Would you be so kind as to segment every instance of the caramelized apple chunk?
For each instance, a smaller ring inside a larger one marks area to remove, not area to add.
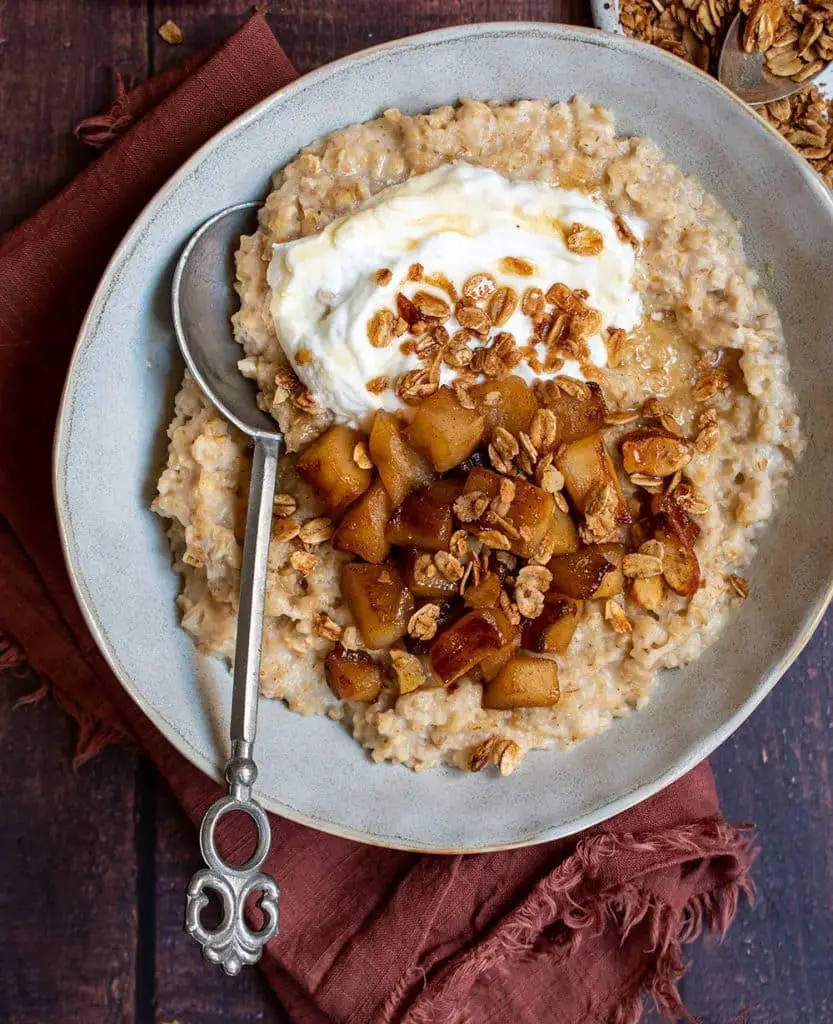
[[[389,554],[391,546],[385,535],[387,525],[391,512],[391,501],[381,480],[376,480],[364,494],[347,510],[333,537],[333,546],[337,549],[353,553],[368,562],[380,564]]]
[[[492,613],[497,621],[504,639],[504,644],[499,650],[486,656],[479,664],[477,668],[482,678],[487,681],[493,679],[519,648],[521,639],[520,627],[511,623],[505,615],[498,608],[493,608]]]
[[[400,504],[410,491],[428,485],[435,476],[429,461],[408,445],[403,431],[395,417],[385,410],[379,410],[375,413],[369,440],[370,456],[377,469],[394,507]]]
[[[464,492],[465,484],[465,478],[458,475],[442,477],[424,490],[426,497],[437,504],[451,507],[456,499]]]
[[[596,551],[601,555],[614,567],[613,571],[606,574],[596,591],[591,595],[591,599],[605,599],[616,596],[622,592],[624,585],[624,576],[622,569],[624,554],[624,545],[616,543],[605,543],[594,545],[589,545],[587,549]]]
[[[485,416],[476,409],[472,410],[463,408],[450,388],[444,387],[420,403],[410,424],[409,435],[410,442],[416,450],[426,456],[437,471],[446,472],[462,462],[474,452],[482,438],[485,421]]]
[[[511,533],[507,532],[511,550],[514,554],[527,558],[532,556],[538,548],[550,527],[555,506],[554,499],[551,494],[521,478],[517,478],[512,481],[514,485],[514,495],[504,518],[509,525]],[[499,497],[502,477],[493,471],[477,467],[468,474],[465,486],[465,493],[480,492],[491,498]],[[501,530],[499,523],[495,528]]]
[[[552,555],[565,554],[578,551],[581,545],[578,530],[570,514],[554,504],[550,526],[545,538],[546,544]]]
[[[355,562],[343,565],[341,577],[341,590],[365,645],[372,649],[389,647],[406,634],[408,621],[414,609],[414,601],[398,570],[389,564],[375,565]]]
[[[385,534],[388,543],[400,546],[421,548],[426,551],[437,551],[447,549],[453,530],[453,517],[450,504],[442,504],[436,501],[425,491],[418,491],[408,495],[403,502],[391,512]]]
[[[377,698],[382,688],[383,678],[381,669],[365,651],[345,650],[339,643],[325,658],[325,673],[327,681],[334,694],[341,699],[371,702]]]
[[[548,568],[552,575],[551,590],[576,600],[587,600],[595,598],[608,575],[617,573],[616,566],[595,546],[588,546],[577,552],[553,557],[548,564]]]
[[[544,611],[537,618],[530,620],[524,620],[522,635],[522,646],[527,650],[544,653],[565,653],[572,639],[583,612],[583,601],[571,599],[565,595],[549,592],[545,597]]]
[[[489,438],[497,427],[501,427],[516,436],[521,432],[528,432],[533,418],[538,408],[538,401],[534,393],[524,379],[516,375],[510,375],[496,381],[487,381],[473,386],[469,393],[485,417],[485,436]],[[496,400],[493,395],[499,396]]]
[[[476,666],[487,656],[500,650],[505,645],[504,636],[494,611],[482,609],[469,612],[448,629],[438,635],[431,647],[430,664],[435,676],[446,686],[459,679]]]
[[[639,473],[657,477],[671,476],[690,462],[694,454],[694,446],[682,438],[660,428],[647,428],[631,432],[624,436],[620,442],[624,471],[629,474]]]
[[[700,528],[677,501],[675,497],[677,490],[671,492],[654,495],[651,502],[651,511],[657,518],[658,524],[665,528],[679,540],[684,546],[692,547],[700,533]]]
[[[603,439],[599,434],[593,434],[567,445],[555,458],[556,466],[564,477],[566,487],[570,497],[579,512],[585,513],[592,499],[607,485],[612,486],[617,502],[616,521],[622,525],[631,522],[631,516],[622,492],[619,479]]]
[[[520,653],[510,659],[491,682],[485,687],[482,703],[485,708],[497,710],[510,710],[516,708],[551,707],[559,703],[560,695],[557,664],[551,659]]]
[[[576,387],[564,390],[558,386],[556,381],[541,391],[545,398],[545,405],[555,413],[557,424],[557,443],[571,443],[598,432],[603,428],[608,411],[601,387],[596,382],[589,382],[580,387]]]
[[[496,573],[490,572],[484,575],[478,584],[469,586],[465,592],[464,600],[467,607],[471,609],[488,608],[494,608],[498,606],[502,589],[500,579]]]
[[[364,439],[360,433],[343,425],[334,425],[309,445],[296,462],[297,474],[312,487],[318,497],[323,501],[331,515],[337,515],[369,488],[372,478],[372,470],[361,468],[354,460],[353,454],[357,443]]]

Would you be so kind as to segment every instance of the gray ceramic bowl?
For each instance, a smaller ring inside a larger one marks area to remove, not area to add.
[[[580,830],[649,796],[695,765],[729,735],[765,696],[808,638],[827,604],[833,572],[833,507],[828,496],[833,470],[833,409],[828,386],[829,325],[833,323],[833,203],[821,183],[787,144],[712,80],[656,48],[592,31],[537,24],[493,24],[450,29],[381,46],[323,68],[267,99],[210,141],[162,189],[127,235],[105,274],[84,324],[67,382],[55,446],[55,489],[66,557],[87,622],[112,667],[139,706],[186,757],[215,778],[225,755],[231,679],[221,663],[199,656],[176,620],[177,589],[162,522],[148,510],[166,447],[165,431],[182,368],[171,326],[169,296],[172,266],[187,237],[208,216],[228,204],[265,196],[271,172],[306,142],[395,105],[412,113],[465,96],[510,100],[521,97],[568,98],[576,92],[615,111],[620,132],[651,135],[678,165],[699,177],[741,221],[751,263],[771,262],[774,272],[769,287],[783,315],[809,448],[782,508],[764,536],[751,575],[752,593],[717,645],[686,670],[666,674],[649,706],[567,753],[537,752],[509,779],[440,771],[416,775],[401,767],[375,765],[346,733],[328,719],[294,716],[280,702],[260,702],[257,796],[273,811],[324,830],[374,843],[415,849],[476,851],[538,842]]]

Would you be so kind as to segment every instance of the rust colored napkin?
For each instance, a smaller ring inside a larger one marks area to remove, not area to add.
[[[273,817],[273,852],[266,866],[282,886],[282,933],[267,949],[261,966],[292,1021],[301,1024],[427,1024],[433,1022],[578,1024],[639,1021],[646,993],[670,1016],[686,1015],[674,985],[685,970],[680,949],[706,926],[723,932],[733,918],[740,895],[749,892],[750,840],[720,817],[710,768],[704,763],[665,792],[581,836],[536,847],[488,855],[434,856],[370,848]],[[52,507],[50,468],[52,433],[64,375],[81,319],[108,258],[135,216],[182,161],[228,121],[296,76],[261,16],[255,16],[225,43],[127,94],[121,88],[112,110],[79,126],[79,137],[105,150],[65,191],[0,242],[0,666],[27,657],[46,681],[30,701],[51,692],[80,722],[76,767],[107,743],[127,739],[152,759],[195,823],[218,794],[217,788],[175,752],[133,705],[105,665],[83,623],[65,572]],[[223,841],[231,852],[242,840],[226,828]]]

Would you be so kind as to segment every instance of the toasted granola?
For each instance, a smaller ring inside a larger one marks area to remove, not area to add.
[[[747,24],[750,48],[767,51],[767,66],[772,74],[788,76],[799,82],[811,76],[833,58],[833,10],[827,0],[794,4],[762,0],[740,3],[736,0],[620,0],[620,22],[626,34],[661,47],[704,70],[716,73],[718,55],[730,23],[740,8],[750,15]],[[822,177],[829,188],[833,188],[833,103],[813,84],[789,97],[758,108],[758,112],[786,138]]]

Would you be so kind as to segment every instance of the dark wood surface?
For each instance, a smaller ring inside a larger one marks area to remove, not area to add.
[[[197,864],[194,834],[163,784],[144,761],[124,749],[109,749],[75,775],[68,769],[75,727],[51,701],[11,713],[12,702],[35,684],[20,671],[0,684],[0,1023],[5,1024],[206,1024],[283,1021],[280,1009],[254,970],[232,981],[203,966],[198,951],[181,932],[183,887]],[[744,906],[723,945],[707,939],[693,949],[694,966],[683,982],[684,998],[706,1024],[727,1024],[745,1008],[744,1018],[757,1024],[829,1024],[833,1019],[833,706],[833,617],[829,617],[773,695],[712,759],[728,819],[759,824],[761,852],[755,871],[759,899],[754,909]],[[250,8],[232,0],[184,0],[174,3],[128,0],[0,0],[0,231],[23,219],[92,158],[70,135],[77,120],[104,107],[110,98],[113,67],[135,81],[171,66],[197,47],[223,37],[243,20]],[[587,23],[585,0],[287,0],[271,4],[269,22],[300,71],[386,39],[466,21],[527,19]],[[170,47],[154,31],[168,17],[180,24],[186,37],[182,47]]]

